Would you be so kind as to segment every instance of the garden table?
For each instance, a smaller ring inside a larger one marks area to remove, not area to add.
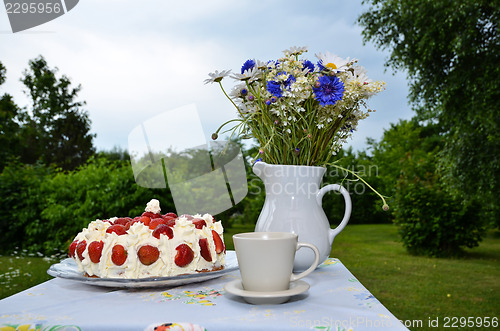
[[[186,329],[197,330],[196,326],[210,330],[298,330],[302,329],[325,330],[407,330],[401,322],[390,312],[360,283],[338,259],[329,258],[311,274],[303,279],[311,286],[307,292],[293,296],[286,303],[275,305],[253,305],[246,303],[241,297],[225,292],[224,286],[240,277],[238,269],[211,280],[168,288],[128,289],[121,289],[95,286],[69,279],[55,278],[0,301],[0,330],[29,329],[53,330],[153,330],[154,326],[166,323],[176,323]]]

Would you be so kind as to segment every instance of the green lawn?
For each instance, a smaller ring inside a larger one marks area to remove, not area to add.
[[[57,260],[39,257],[29,256],[0,256],[0,299],[4,298],[43,282],[52,278],[46,272],[50,265],[56,262]]]
[[[398,241],[397,229],[391,225],[348,225],[337,237],[334,242],[331,256],[339,258],[348,269],[399,319],[414,325],[422,321],[423,328],[409,327],[413,330],[437,330],[428,326],[428,321],[438,319],[441,327],[447,317],[451,318],[470,317],[500,317],[500,237],[492,234],[485,238],[479,247],[468,250],[466,256],[460,259],[441,259],[409,256]],[[0,257],[0,299],[51,278],[46,273],[47,268],[54,262],[40,257],[5,257]],[[226,230],[225,239],[228,249],[233,249],[231,236],[235,233],[253,231],[253,226],[234,227]],[[452,328],[456,330],[466,330],[466,328]]]

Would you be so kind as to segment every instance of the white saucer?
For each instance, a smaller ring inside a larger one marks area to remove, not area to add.
[[[261,304],[280,304],[288,301],[291,296],[297,295],[306,292],[310,287],[310,285],[304,281],[300,280],[295,281],[290,283],[290,287],[288,290],[271,292],[257,292],[244,290],[242,285],[241,278],[233,281],[226,284],[224,288],[228,293],[238,296],[243,297],[243,299],[249,303],[258,305]]]

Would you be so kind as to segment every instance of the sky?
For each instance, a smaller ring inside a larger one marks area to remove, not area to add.
[[[359,150],[366,149],[366,137],[379,140],[392,123],[414,116],[407,102],[408,88],[405,72],[395,73],[383,66],[389,52],[376,49],[372,43],[364,44],[361,36],[362,28],[356,24],[357,17],[368,7],[357,0],[253,0],[213,0],[209,1],[193,0],[172,1],[160,0],[141,1],[121,0],[85,0],[61,17],[25,31],[13,33],[5,10],[0,7],[0,60],[7,69],[7,80],[0,88],[0,95],[8,92],[19,106],[27,106],[28,102],[20,79],[30,60],[42,55],[51,68],[57,67],[60,75],[65,74],[75,86],[80,84],[82,88],[78,99],[86,102],[85,108],[92,123],[91,132],[96,134],[94,144],[98,150],[127,149],[129,135],[137,126],[170,110],[194,104],[199,114],[203,133],[208,141],[220,124],[236,117],[236,111],[215,84],[203,84],[210,72],[225,70],[239,71],[244,61],[250,58],[265,61],[281,57],[282,51],[293,46],[308,46],[306,58],[316,62],[315,53],[332,52],[343,58],[355,58],[366,68],[371,79],[386,81],[386,90],[368,100],[368,105],[377,111],[362,122],[347,145]],[[228,91],[234,85],[231,79],[223,81]],[[169,130],[169,123],[165,123],[164,130]],[[187,126],[185,130],[197,130]]]

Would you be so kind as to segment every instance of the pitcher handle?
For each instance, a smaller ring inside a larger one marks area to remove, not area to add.
[[[324,194],[330,191],[336,191],[341,193],[344,198],[345,204],[345,210],[343,218],[341,222],[335,229],[331,229],[329,234],[330,236],[330,243],[332,243],[335,236],[342,231],[347,224],[349,220],[351,213],[352,208],[352,204],[350,196],[347,190],[343,186],[336,184],[330,184],[321,188],[317,194],[317,201],[320,206],[322,205],[322,201]]]

